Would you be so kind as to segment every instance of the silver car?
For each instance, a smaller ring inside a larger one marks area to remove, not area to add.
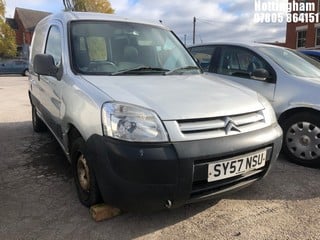
[[[216,76],[220,76],[227,80],[241,84],[255,90],[263,95],[270,101],[274,108],[279,122],[283,129],[284,133],[283,150],[289,156],[291,160],[297,163],[312,166],[320,164],[320,73],[319,63],[293,50],[275,46],[259,44],[217,43],[210,43],[192,46],[189,49],[195,58],[196,57],[204,70]]]
[[[158,23],[154,24],[146,22],[133,21],[108,14],[67,12],[45,18],[36,27],[31,47],[30,66],[30,86],[29,93],[32,109],[33,129],[38,132],[48,127],[60,144],[71,163],[79,199],[87,207],[102,201],[125,210],[153,210],[176,207],[215,196],[219,194],[244,187],[265,176],[281,150],[282,132],[270,103],[263,97],[255,92],[240,85],[226,83],[218,77],[212,79],[204,75],[193,58],[170,30]]]

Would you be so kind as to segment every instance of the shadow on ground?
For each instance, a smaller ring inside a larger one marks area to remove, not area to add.
[[[245,189],[229,198],[237,199],[258,200],[287,200],[291,201],[312,199],[320,196],[320,187],[319,183],[320,175],[320,168],[311,168],[298,165],[287,160],[285,155],[281,154],[271,170],[268,176],[246,189]]]
[[[25,235],[25,239],[131,239],[159,231],[161,235],[161,229],[166,228],[193,218],[198,214],[207,215],[210,219],[221,198],[189,205],[176,209],[147,214],[127,213],[115,218],[97,224],[90,217],[88,210],[79,203],[73,181],[70,166],[58,143],[50,133],[33,134],[31,122],[21,122],[19,123],[0,123],[0,178],[2,182],[0,189],[2,212],[3,216],[7,216],[0,228],[0,237],[14,238]],[[267,177],[247,188],[232,194],[225,195],[222,199],[241,200],[301,200],[314,198],[320,196],[320,189],[319,185],[320,173],[319,169],[310,169],[290,163],[281,156]],[[205,211],[211,208],[213,211]],[[51,238],[47,238],[51,234]]]
[[[0,229],[0,234],[6,230],[9,235],[4,235],[12,237],[25,235],[27,240],[36,237],[43,237],[42,233],[36,236],[35,232],[47,231],[48,225],[56,230],[64,229],[67,233],[60,235],[67,239],[88,239],[94,235],[93,239],[130,239],[150,233],[184,220],[213,206],[218,201],[214,200],[204,203],[187,206],[174,210],[147,214],[131,213],[126,213],[116,218],[97,224],[91,219],[88,209],[82,206],[77,199],[76,192],[72,177],[70,165],[56,140],[49,132],[39,134],[33,132],[31,122],[21,122],[17,123],[0,123],[0,179],[4,180],[0,188],[0,195],[5,197],[0,201],[7,208],[1,213],[9,216]],[[29,221],[24,226],[14,229],[15,224],[22,221]]]
[[[62,178],[60,179],[68,180],[72,178],[70,165],[67,161],[65,156],[60,147],[52,135],[48,132],[39,134],[33,132],[31,122],[24,122],[20,123],[0,123],[0,140],[1,150],[0,157],[8,164],[9,169],[17,165],[34,170],[38,177],[47,177],[56,176]]]

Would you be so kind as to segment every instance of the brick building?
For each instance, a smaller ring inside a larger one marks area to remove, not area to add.
[[[29,47],[31,43],[32,37],[36,24],[42,19],[52,13],[48,13],[50,12],[37,11],[29,9],[19,8],[15,8],[14,18],[7,18],[6,21],[15,31],[16,33],[16,41],[18,49],[18,52],[21,57],[23,57],[27,58],[29,53]]]
[[[294,49],[301,48],[320,49],[320,25],[319,21],[314,23],[287,23],[286,39],[286,43],[285,45],[286,47]],[[311,13],[315,14],[319,14],[320,10],[320,0],[310,0],[306,1],[300,0],[302,1],[294,0],[290,0],[287,2],[295,2],[314,3],[315,8],[314,12]],[[309,13],[311,12],[307,12],[305,13]]]

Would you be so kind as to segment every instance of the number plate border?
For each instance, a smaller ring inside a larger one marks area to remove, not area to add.
[[[272,148],[270,147],[264,147],[266,148],[259,149],[255,151],[251,152],[249,152],[245,154],[238,155],[234,157],[221,159],[217,161],[212,161],[208,163],[208,171],[207,180],[209,183],[211,182],[223,180],[228,179],[228,177],[221,179],[216,180],[212,178],[209,177],[209,166],[217,163],[222,162],[230,161],[243,158],[249,156],[264,152],[266,153],[265,165],[261,167],[267,166],[266,165],[268,161],[268,150]],[[231,177],[235,177],[242,174],[240,173]],[[253,168],[252,170],[256,169],[257,168]]]

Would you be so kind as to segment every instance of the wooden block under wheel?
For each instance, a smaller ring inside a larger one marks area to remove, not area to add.
[[[103,204],[98,204],[90,207],[90,213],[93,219],[98,222],[99,221],[101,221],[112,218],[121,214],[121,213],[120,209],[113,207],[109,205]]]

